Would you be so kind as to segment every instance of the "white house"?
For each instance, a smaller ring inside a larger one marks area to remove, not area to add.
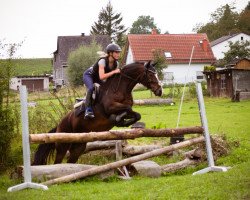
[[[26,85],[27,89],[29,92],[40,91],[49,91],[49,76],[18,76],[11,78],[10,85],[10,89],[15,90],[19,90],[19,87],[22,85]]]
[[[164,83],[179,83],[192,82],[195,80],[200,79],[205,80],[202,72],[205,65],[210,65],[215,62],[215,59],[206,34],[157,34],[154,30],[151,34],[128,34],[128,40],[126,44],[126,53],[124,63],[128,64],[137,61],[142,61],[144,62],[153,59],[153,51],[157,50],[161,50],[167,61],[168,67],[164,71]],[[189,63],[193,46],[194,50],[190,66],[189,68]]]
[[[229,46],[229,42],[231,42],[235,43],[237,41],[250,41],[250,36],[246,34],[242,33],[238,33],[236,34],[224,36],[215,40],[211,42],[211,47],[215,57],[217,58],[215,59],[223,59],[224,57],[224,53],[225,53],[230,50]]]

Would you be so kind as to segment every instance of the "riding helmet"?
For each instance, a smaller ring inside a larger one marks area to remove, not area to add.
[[[112,52],[121,52],[121,49],[119,45],[113,43],[109,44],[106,48],[106,51],[107,53]]]

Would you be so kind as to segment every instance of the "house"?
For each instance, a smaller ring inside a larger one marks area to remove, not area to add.
[[[203,70],[205,65],[210,65],[215,62],[215,58],[211,49],[209,41],[206,34],[157,34],[156,31],[152,31],[152,34],[129,34],[127,42],[125,48],[126,48],[125,57],[124,63],[128,64],[136,61],[140,61],[144,62],[153,59],[153,51],[158,49],[162,51],[166,59],[168,66],[164,71],[164,78],[163,82],[167,84],[175,82],[176,83],[180,83],[191,82],[197,79],[204,79],[203,74]],[[192,59],[189,67],[190,58],[193,46],[194,48]]]
[[[44,75],[46,76],[18,76],[11,78],[10,83],[10,89],[18,91],[20,86],[22,85],[26,85],[28,92],[43,91],[49,91],[49,87],[50,77],[49,75]]]
[[[250,59],[246,58],[242,59],[237,59],[226,65],[225,68],[219,69],[212,71],[204,71],[205,76],[206,74],[207,84],[208,90],[211,96],[219,97],[224,96],[232,98],[234,100],[250,99]]]
[[[106,35],[98,35],[86,36],[82,34],[78,36],[58,36],[57,41],[57,50],[52,54],[54,54],[53,61],[53,70],[54,82],[55,86],[61,86],[65,84],[68,84],[67,69],[68,66],[67,61],[70,52],[75,50],[81,46],[82,45],[90,45],[93,40],[95,40],[97,44],[99,44],[103,49],[103,51],[106,47],[111,41],[110,37]]]
[[[246,34],[242,33],[236,33],[238,34],[228,35],[224,36],[215,40],[211,42],[211,47],[215,57],[216,57],[217,61],[219,59],[223,59],[224,57],[224,53],[228,52],[230,48],[229,47],[229,42],[231,42],[235,43],[237,41],[250,41],[250,36]]]

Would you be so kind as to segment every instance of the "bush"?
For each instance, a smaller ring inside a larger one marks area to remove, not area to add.
[[[91,46],[81,46],[76,50],[71,52],[69,56],[68,61],[69,66],[68,67],[68,71],[67,71],[70,84],[73,86],[78,86],[83,84],[82,78],[83,74],[84,71],[91,66],[97,61],[98,57],[98,56],[97,52],[101,50],[101,47],[98,45],[94,41],[89,45]]]

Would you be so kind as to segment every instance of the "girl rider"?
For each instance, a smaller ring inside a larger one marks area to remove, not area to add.
[[[101,84],[104,80],[110,77],[115,74],[120,73],[120,69],[118,67],[119,64],[118,61],[120,55],[121,49],[117,44],[110,43],[106,48],[106,52],[107,54],[106,56],[101,58],[92,66],[85,71],[83,77],[83,81],[87,88],[87,92],[85,106],[86,106],[85,110],[85,114],[84,119],[89,119],[94,118],[94,115],[91,103],[92,98],[92,94],[94,89],[93,83],[97,83]]]

